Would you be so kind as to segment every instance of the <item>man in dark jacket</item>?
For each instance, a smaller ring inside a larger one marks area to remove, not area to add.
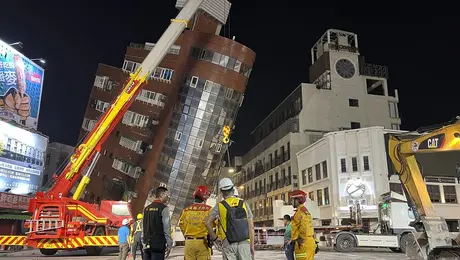
[[[173,242],[171,236],[170,211],[166,204],[169,198],[167,188],[163,187],[158,187],[155,192],[155,200],[148,206],[144,209],[143,228],[143,244],[145,244],[144,256],[144,260],[164,260],[166,251],[171,249]]]

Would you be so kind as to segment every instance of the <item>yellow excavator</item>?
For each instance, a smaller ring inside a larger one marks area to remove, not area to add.
[[[441,259],[460,259],[460,235],[455,240],[450,238],[447,223],[442,217],[437,216],[427,190],[416,156],[428,153],[444,153],[460,151],[460,117],[457,117],[453,120],[444,124],[417,130],[418,131],[400,135],[390,134],[386,136],[387,145],[386,147],[389,158],[392,163],[394,173],[399,175],[403,188],[408,200],[409,205],[415,210],[416,216],[416,220],[413,224],[415,230],[407,241],[406,248],[406,255],[412,259],[422,260]],[[460,171],[459,164],[451,168],[452,176],[460,177]],[[460,155],[458,160],[460,163]]]

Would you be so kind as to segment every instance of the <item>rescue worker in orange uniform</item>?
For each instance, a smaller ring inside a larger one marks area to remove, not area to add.
[[[294,254],[296,260],[313,260],[314,258],[316,248],[316,244],[314,236],[314,230],[312,220],[312,216],[304,205],[307,196],[305,192],[301,190],[294,190],[289,193],[289,196],[292,200],[292,204],[296,210],[291,222],[292,228],[291,242],[296,244],[294,244]]]
[[[179,225],[183,234],[184,234],[185,239],[184,260],[211,260],[211,249],[208,245],[208,232],[205,225],[205,221],[208,217],[213,207],[205,204],[206,200],[210,197],[210,191],[204,186],[198,186],[193,193],[194,203],[183,210],[182,214],[179,221]]]

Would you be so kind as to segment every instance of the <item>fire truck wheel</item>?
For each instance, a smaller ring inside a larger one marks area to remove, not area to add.
[[[87,255],[94,256],[99,256],[103,248],[104,247],[87,247],[85,248]],[[93,235],[91,236],[103,236],[105,235],[105,231],[104,227],[97,227]]]
[[[356,243],[355,239],[354,238],[351,234],[343,234],[339,235],[336,241],[336,246],[340,253],[341,252],[351,252],[355,249]]]
[[[41,254],[48,256],[51,256],[57,253],[58,250],[52,249],[42,249],[44,248],[40,249]]]

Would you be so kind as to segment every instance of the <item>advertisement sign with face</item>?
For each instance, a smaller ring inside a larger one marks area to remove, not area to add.
[[[44,74],[44,70],[36,64],[6,43],[0,40],[0,117],[4,118],[8,120],[12,120],[28,128],[37,129],[38,119],[42,90]]]
[[[25,195],[36,192],[40,188],[45,162],[45,155],[48,142],[48,138],[37,133],[34,133],[0,120],[0,191],[14,194]]]

